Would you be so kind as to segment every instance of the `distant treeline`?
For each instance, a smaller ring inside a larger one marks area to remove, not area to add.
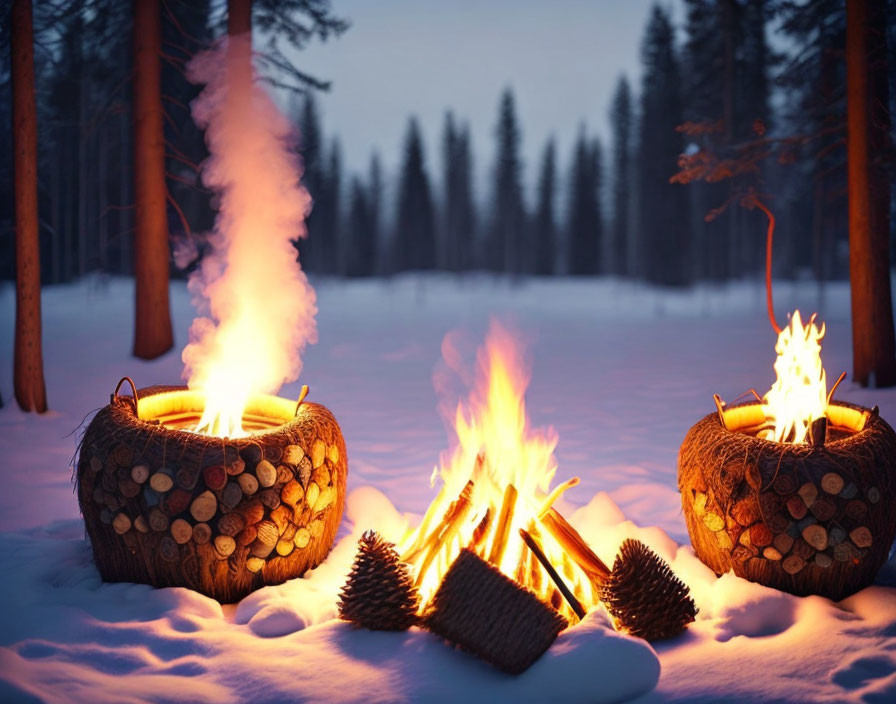
[[[582,128],[571,155],[558,154],[553,139],[544,145],[535,176],[535,197],[527,199],[521,155],[524,126],[510,89],[498,98],[495,157],[485,198],[473,197],[474,150],[468,123],[447,111],[437,159],[425,154],[420,124],[409,117],[399,174],[385,174],[375,154],[366,173],[345,174],[338,136],[326,136],[312,92],[293,102],[306,185],[315,202],[307,223],[310,236],[298,244],[303,267],[310,272],[349,276],[387,275],[407,270],[488,270],[516,275],[611,274],[667,285],[734,278],[758,271],[763,267],[765,222],[762,214],[737,207],[738,194],[753,188],[777,215],[776,274],[786,276],[809,274],[821,280],[847,275],[845,8],[844,0],[684,0],[684,30],[678,32],[662,5],[652,8],[641,44],[642,76],[640,87],[621,76],[608,112],[613,140],[606,147]],[[64,3],[68,11],[36,22],[42,275],[44,283],[67,281],[91,271],[132,272],[132,174],[130,10],[127,3],[107,3],[103,13],[92,12],[88,1]],[[163,2],[163,72],[171,241],[191,238],[199,255],[214,218],[215,199],[199,183],[198,168],[206,154],[202,134],[190,121],[188,105],[198,90],[182,75],[187,58],[213,40],[208,2]],[[2,149],[0,176],[0,276],[14,276],[10,149]],[[680,154],[712,154],[721,166],[713,182],[669,183],[680,168]],[[3,21],[0,141],[10,145],[9,22]],[[896,0],[886,6],[887,51],[875,61],[889,61],[889,101],[896,99]],[[893,164],[892,148],[879,155]],[[750,162],[737,161],[744,152],[752,154]],[[585,116],[592,124],[605,116]]]

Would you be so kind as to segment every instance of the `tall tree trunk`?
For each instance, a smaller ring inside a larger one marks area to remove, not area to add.
[[[161,20],[158,0],[134,0],[134,174],[136,211],[134,248],[135,310],[134,356],[152,360],[166,352],[173,346],[169,299],[169,256],[162,106],[160,82]]]
[[[62,263],[62,280],[68,282],[74,276],[74,245],[75,217],[77,206],[75,187],[77,170],[74,156],[77,148],[74,142],[75,129],[71,126],[63,132],[64,140],[62,149],[63,159],[63,167],[66,175],[65,182],[69,185],[64,190],[64,220],[62,236]]]
[[[50,283],[60,283],[62,276],[61,237],[60,229],[62,225],[61,213],[63,209],[62,164],[64,160],[63,156],[51,171],[51,224],[50,259]],[[60,143],[60,131],[57,126],[52,142],[56,145]]]
[[[100,272],[104,274],[108,272],[109,260],[106,250],[109,246],[109,219],[106,212],[108,205],[106,197],[107,193],[106,180],[106,162],[109,157],[109,141],[106,135],[108,129],[104,123],[100,128],[97,138],[99,145],[97,160],[97,183],[96,208],[98,215],[96,225],[99,236],[97,251],[97,256]]]
[[[108,224],[109,220],[107,212],[108,202],[107,177],[108,141],[107,132],[109,126],[102,124],[97,135],[98,143],[97,197],[97,205],[96,209],[98,214],[96,221],[98,232],[98,263],[101,274],[108,273]]]
[[[251,32],[252,25],[251,20],[252,4],[252,0],[228,0],[227,4],[228,14],[228,35],[237,35]]]
[[[848,125],[847,129],[850,265],[854,366],[854,380],[865,386],[890,386],[896,384],[896,348],[891,297],[889,262],[889,186],[883,165],[878,162],[880,152],[872,152],[885,144],[889,127],[886,95],[880,101],[881,83],[886,91],[886,79],[878,81],[879,61],[886,72],[884,25],[874,26],[870,4],[867,0],[847,0],[847,79]],[[879,48],[882,41],[884,52],[870,61],[871,50]]]
[[[722,101],[725,149],[731,148],[737,136],[735,130],[735,95],[737,76],[737,70],[735,54],[736,48],[736,0],[722,0],[723,46],[723,92]],[[721,251],[720,262],[720,280],[725,280],[730,276],[738,277],[744,273],[741,268],[743,263],[739,256],[739,247],[737,225],[737,208],[728,208],[724,215],[727,232],[720,244]],[[730,180],[727,187],[729,197],[734,196],[736,185]]]
[[[131,244],[132,234],[130,224],[130,201],[128,189],[128,179],[125,175],[133,173],[128,164],[129,145],[128,140],[128,118],[126,108],[123,107],[119,118],[119,164],[120,168],[119,189],[118,232],[119,246],[119,273],[127,275],[132,273],[133,258]]]
[[[41,298],[38,214],[37,161],[37,120],[35,99],[32,0],[14,0],[11,13],[11,67],[13,110],[14,187],[16,240],[16,309],[14,355],[14,393],[20,408],[25,411],[46,412],[47,406],[43,369],[41,331]]]
[[[88,129],[86,85],[88,70],[83,70],[79,76],[78,109],[78,197],[77,201],[78,223],[78,235],[77,239],[78,247],[78,276],[83,277],[87,271],[88,251],[88,163],[87,155],[88,139]]]

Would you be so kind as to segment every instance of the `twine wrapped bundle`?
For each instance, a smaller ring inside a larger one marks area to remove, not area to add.
[[[267,431],[237,439],[211,437],[178,430],[138,418],[133,398],[117,396],[93,418],[81,441],[76,471],[77,495],[97,566],[104,580],[146,583],[157,587],[186,586],[228,604],[262,586],[281,583],[318,565],[330,551],[343,512],[347,470],[346,450],[339,426],[328,410],[317,404],[302,402],[294,419]],[[182,387],[154,387],[139,391],[140,399]]]
[[[799,595],[818,594],[838,601],[872,583],[896,535],[896,513],[891,509],[896,499],[896,432],[873,411],[860,432],[843,433],[821,445],[804,445],[778,443],[726,429],[716,413],[706,416],[689,430],[680,448],[677,477],[688,531],[698,557],[718,574],[731,570],[740,577]],[[863,410],[838,401],[839,406]]]
[[[464,549],[450,567],[436,593],[426,608],[422,621],[429,630],[511,674],[523,672],[548,649],[559,633],[568,626],[566,619],[532,593],[522,587],[468,549]]]

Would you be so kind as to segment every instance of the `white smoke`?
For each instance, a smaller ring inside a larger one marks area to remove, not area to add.
[[[295,131],[254,75],[251,65],[251,46],[249,34],[223,40],[218,46],[194,58],[189,65],[189,79],[206,85],[191,107],[194,120],[203,129],[210,155],[202,167],[202,182],[218,194],[220,207],[210,239],[211,248],[188,282],[199,315],[190,328],[190,342],[183,351],[184,376],[189,386],[206,392],[206,416],[213,406],[238,406],[237,424],[246,400],[253,392],[276,393],[282,385],[299,377],[305,344],[316,341],[316,296],[300,266],[291,241],[306,234],[304,220],[311,206],[311,198],[300,182],[301,168],[295,148]],[[227,411],[212,409],[216,415]]]

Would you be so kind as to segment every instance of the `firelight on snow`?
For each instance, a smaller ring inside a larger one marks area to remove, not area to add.
[[[763,410],[767,418],[775,423],[772,431],[768,433],[771,439],[779,442],[806,443],[811,424],[815,420],[825,417],[827,405],[826,392],[826,376],[820,357],[821,347],[820,342],[825,332],[824,324],[819,330],[813,315],[804,327],[798,309],[792,316],[789,324],[779,333],[775,349],[778,355],[774,365],[777,379],[763,399]]]

